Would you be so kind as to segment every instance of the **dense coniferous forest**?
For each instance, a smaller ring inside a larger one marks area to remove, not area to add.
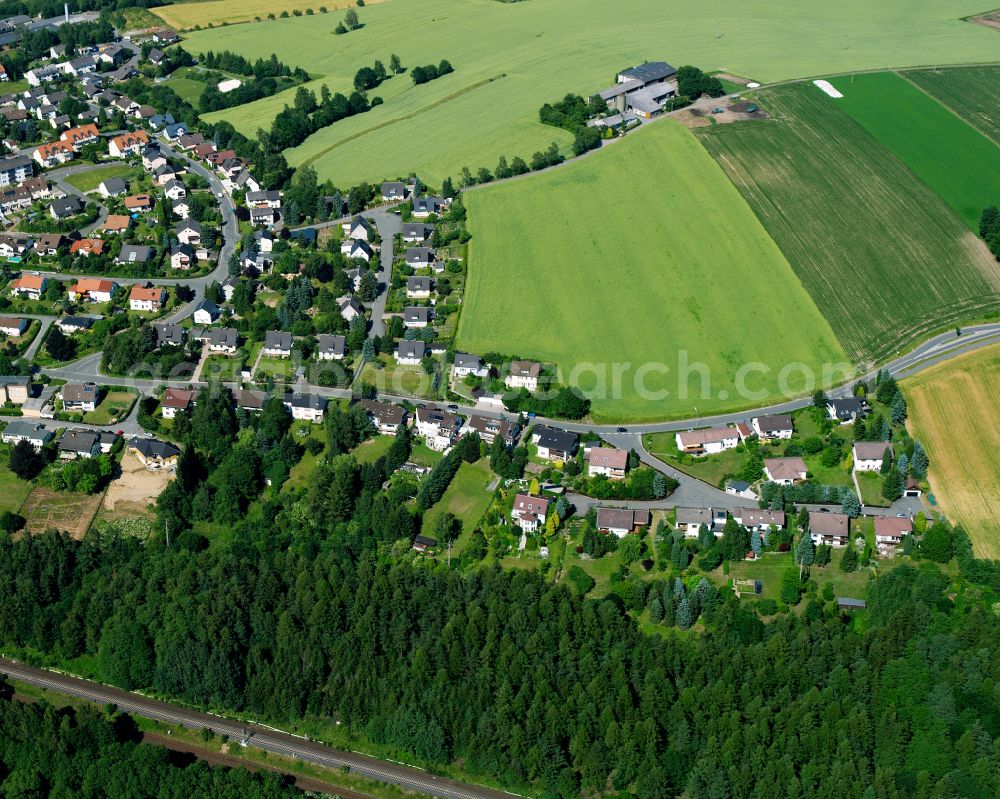
[[[308,716],[337,718],[358,738],[428,766],[461,760],[467,772],[495,778],[514,789],[532,782],[552,798],[609,795],[717,797],[994,797],[1000,789],[999,626],[990,604],[998,580],[993,566],[972,560],[965,535],[957,533],[959,564],[993,587],[953,586],[934,563],[899,567],[873,581],[864,618],[844,620],[831,602],[809,601],[800,616],[786,614],[767,624],[726,594],[702,611],[706,632],[664,638],[644,634],[616,600],[585,601],[537,574],[486,568],[468,574],[431,561],[413,562],[389,556],[390,534],[360,517],[384,516],[384,507],[342,499],[336,519],[312,526],[308,497],[261,501],[235,529],[231,541],[204,549],[193,535],[172,543],[92,536],[81,542],[56,534],[0,540],[0,639],[9,647],[32,648],[63,662],[89,654],[102,679],[127,688],[146,687],[197,704],[244,711],[280,722]]]
[[[27,705],[0,699],[0,794],[7,799],[34,799],[38,797],[72,797],[79,799],[110,797],[117,799],[171,799],[178,797],[225,799],[291,799],[304,795],[275,773],[255,774],[245,770],[209,766],[200,761],[180,766],[166,749],[137,742],[139,735],[126,716],[110,720],[95,709],[57,709],[45,703]]]

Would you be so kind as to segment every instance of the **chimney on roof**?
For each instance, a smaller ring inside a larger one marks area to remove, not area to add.
[[[64,3],[65,23],[69,24],[70,20],[70,16],[69,12],[68,3]]]

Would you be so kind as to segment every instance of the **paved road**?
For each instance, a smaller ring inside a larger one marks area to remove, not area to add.
[[[346,768],[365,777],[423,792],[442,799],[510,799],[514,794],[437,776],[413,767],[353,752],[343,751],[259,725],[207,714],[78,678],[28,666],[0,657],[0,672],[26,683],[102,704],[113,704],[123,711],[143,717],[183,726],[197,730],[208,728],[217,734],[229,736],[232,741],[240,741],[248,731],[251,735],[248,746],[333,768]]]
[[[372,321],[371,336],[382,336],[386,332],[383,317],[388,294],[391,284],[392,267],[394,255],[393,248],[395,235],[401,232],[402,224],[400,216],[385,209],[377,209],[364,215],[375,223],[382,241],[380,255],[380,269],[377,275],[379,286],[379,294],[371,305]]]
[[[32,342],[21,357],[26,360],[31,361],[37,353],[48,329],[55,320],[54,316],[35,314],[19,314],[18,317],[41,321],[40,329]]]

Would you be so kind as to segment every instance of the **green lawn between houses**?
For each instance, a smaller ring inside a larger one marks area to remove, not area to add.
[[[65,182],[84,192],[96,191],[103,181],[113,178],[123,178],[127,180],[135,178],[143,174],[141,169],[127,164],[114,164],[88,171],[70,175],[64,178]]]
[[[708,415],[779,398],[779,374],[787,364],[798,363],[818,376],[824,364],[845,362],[845,354],[787,262],[746,204],[689,130],[672,121],[663,121],[631,134],[601,153],[551,172],[466,193],[470,229],[468,290],[458,332],[459,348],[474,352],[513,352],[559,365],[564,378],[591,396],[594,420],[633,421]],[[749,364],[759,364],[744,380],[752,395],[742,392],[735,376]],[[807,387],[797,369],[788,381],[793,394]],[[616,388],[615,370],[623,375]]]
[[[490,469],[488,459],[484,458],[474,463],[462,463],[456,475],[440,500],[426,511],[423,517],[422,531],[424,535],[435,536],[435,526],[439,518],[446,512],[450,512],[462,521],[462,534],[453,546],[452,554],[459,554],[464,547],[469,537],[490,503],[492,492],[486,491],[487,487],[494,477]]]
[[[781,249],[848,352],[861,362],[887,358],[940,327],[1000,310],[1000,264],[942,200],[831,98],[809,82],[760,91],[760,103],[773,118],[767,121],[719,125],[699,129],[696,134],[715,157]],[[798,332],[786,323],[783,332]]]
[[[332,13],[216,28],[189,33],[183,46],[193,53],[231,49],[253,60],[273,52],[284,62],[324,77],[307,85],[318,94],[321,84],[350,95],[355,71],[397,53],[406,68],[449,59],[456,72],[429,84],[414,86],[408,74],[392,78],[368,94],[385,99],[376,110],[332,124],[286,154],[292,165],[313,164],[321,179],[333,178],[339,186],[415,173],[433,185],[463,168],[494,167],[500,154],[526,157],[555,141],[568,150],[570,134],[538,123],[537,108],[570,92],[587,95],[611,85],[618,71],[647,59],[718,69],[766,82],[820,74],[935,64],[996,60],[996,32],[961,19],[983,10],[981,0],[946,0],[917,4],[904,0],[852,0],[827,5],[787,0],[752,5],[736,0],[677,0],[667,5],[657,0],[532,0],[526,3],[458,2],[451,0],[393,0],[357,10],[364,27],[341,37],[332,34],[344,14]],[[254,103],[206,115],[207,122],[226,119],[247,135],[269,126],[277,112],[293,102],[294,89]],[[196,15],[197,5],[173,7]]]
[[[971,229],[978,230],[978,222],[983,208],[996,204],[1000,191],[1000,147],[957,115],[909,81],[895,73],[884,72],[850,77],[834,78],[831,82],[845,96],[833,102],[850,115],[942,198]]]

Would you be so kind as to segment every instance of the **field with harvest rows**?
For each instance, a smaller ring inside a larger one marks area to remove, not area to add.
[[[938,100],[994,141],[1000,147],[1000,66],[983,66],[979,67],[962,67],[927,70],[907,70],[905,77]]]

